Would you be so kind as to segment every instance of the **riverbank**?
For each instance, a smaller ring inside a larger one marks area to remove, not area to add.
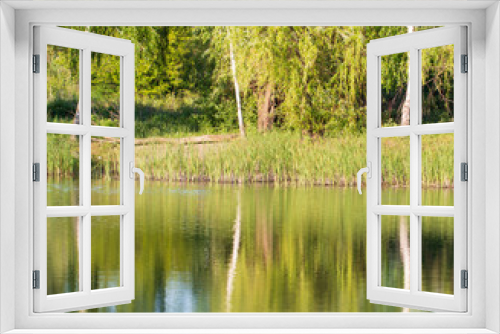
[[[365,134],[355,135],[347,135],[336,138],[311,138],[288,132],[275,132],[263,134],[249,134],[247,138],[221,142],[198,144],[186,140],[180,141],[150,140],[136,143],[136,166],[142,168],[149,180],[224,183],[249,183],[270,182],[284,184],[290,183],[307,185],[348,186],[356,186],[356,172],[366,165],[366,138]],[[424,187],[453,187],[453,134],[448,135],[431,135],[422,137],[422,180]],[[382,145],[383,182],[385,186],[404,187],[409,186],[409,149],[407,138],[384,138]],[[48,135],[48,174],[54,177],[71,177],[77,174],[79,169],[78,152],[78,140],[64,135]],[[96,138],[92,143],[92,173],[94,178],[117,178],[119,174],[119,143],[101,138]]]

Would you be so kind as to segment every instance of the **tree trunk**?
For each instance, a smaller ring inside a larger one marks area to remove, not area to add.
[[[402,111],[401,120],[401,124],[402,126],[406,126],[410,125],[410,63],[408,63],[408,67],[407,86],[405,100],[403,104]],[[413,26],[408,26],[407,29],[408,29],[408,33],[412,33],[414,29],[413,30]]]
[[[74,124],[80,124],[80,100],[79,98],[78,102],[74,116],[73,123]]]
[[[258,119],[258,129],[260,132],[264,132],[268,130],[272,129],[273,124],[274,120],[274,108],[272,104],[272,84],[266,84],[264,93],[259,93],[259,99],[258,104],[259,102]]]
[[[246,137],[245,132],[242,114],[240,96],[236,70],[236,65],[234,57],[233,44],[231,38],[230,32],[230,28],[228,26],[227,29],[230,47],[230,53],[232,72],[234,81],[237,106],[238,119],[240,135],[242,137]]]

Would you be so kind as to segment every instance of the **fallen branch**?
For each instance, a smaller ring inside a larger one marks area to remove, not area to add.
[[[211,143],[229,141],[236,139],[240,136],[236,134],[228,134],[226,135],[205,135],[192,137],[176,138],[159,138],[135,139],[135,145],[142,145],[154,143],[165,143],[188,144],[196,144]]]
[[[239,134],[227,134],[225,135],[205,135],[192,137],[176,138],[155,138],[135,139],[135,145],[161,144],[162,143],[187,144],[197,144],[212,143],[230,141],[239,138]],[[103,139],[93,138],[92,139],[93,142],[97,142],[118,143],[120,138],[104,137]]]

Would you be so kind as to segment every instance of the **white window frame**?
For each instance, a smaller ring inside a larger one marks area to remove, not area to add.
[[[461,55],[467,55],[466,26],[453,26],[433,29],[371,41],[367,47],[367,160],[371,170],[371,178],[367,178],[367,297],[372,303],[431,310],[463,312],[467,310],[467,290],[461,287],[461,270],[467,270],[467,204],[467,182],[461,180],[461,163],[467,163],[467,136],[466,126],[467,104],[467,74],[461,71]],[[454,56],[454,121],[445,123],[422,124],[422,88],[421,50],[453,44]],[[453,294],[432,293],[421,290],[422,269],[422,219],[426,217],[453,217],[454,261]],[[454,206],[436,206],[422,205],[422,162],[421,156],[422,150],[421,139],[422,135],[443,134],[454,133]],[[405,52],[409,54],[410,78],[410,122],[409,126],[383,127],[382,123],[381,70],[381,57]],[[399,289],[382,286],[381,225],[383,216],[408,216],[410,224],[409,234],[410,242],[409,289]],[[385,205],[381,202],[382,196],[382,141],[384,137],[400,137],[409,138],[408,150],[410,161],[410,201],[408,205]]]
[[[300,3],[286,2],[269,4],[253,2],[223,4],[215,2],[154,3],[145,1],[140,4],[90,2],[76,5],[69,2],[28,2],[8,1],[0,6],[12,6],[18,8],[15,12],[15,99],[1,103],[15,105],[15,119],[4,115],[4,105],[1,114],[15,129],[15,145],[11,151],[5,141],[0,143],[3,155],[15,157],[15,228],[2,221],[2,231],[10,232],[1,236],[1,242],[16,253],[11,261],[5,250],[0,251],[2,266],[12,269],[16,293],[7,295],[15,306],[15,319],[9,326],[19,329],[64,329],[65,334],[77,328],[125,329],[136,328],[275,328],[345,329],[350,328],[466,328],[468,332],[486,333],[485,328],[500,329],[498,318],[499,302],[498,273],[500,266],[498,259],[499,229],[492,221],[500,216],[500,210],[493,207],[487,211],[485,205],[487,191],[492,205],[500,198],[500,176],[495,176],[486,183],[484,162],[491,162],[485,169],[495,172],[500,161],[498,134],[492,133],[498,125],[499,118],[494,112],[500,105],[497,91],[500,87],[500,80],[496,77],[500,72],[498,68],[500,43],[496,40],[500,23],[498,7],[486,10],[493,3],[477,2],[434,3],[398,2],[382,2],[366,7],[366,3],[320,3],[312,1]],[[80,25],[309,25],[401,25],[401,21],[409,25],[441,25],[462,24],[468,26],[469,38],[470,74],[468,80],[468,110],[468,151],[470,155],[470,171],[468,213],[469,224],[468,231],[471,241],[468,246],[469,260],[468,312],[461,314],[447,313],[425,314],[323,313],[301,314],[288,313],[263,314],[34,314],[31,284],[32,256],[32,184],[30,180],[33,129],[32,106],[27,98],[32,96],[30,67],[32,50],[32,27],[37,24]],[[3,271],[0,289],[3,297],[8,288],[4,284],[13,278]],[[11,165],[4,167],[4,159],[0,168],[0,182],[7,179],[6,171],[13,170]],[[6,79],[0,77],[0,93],[9,92]],[[485,141],[491,139],[490,145],[497,151],[484,154]],[[2,57],[0,70],[8,71],[5,64],[12,64],[12,60]],[[9,237],[15,237],[15,247],[4,240]],[[6,32],[3,28],[0,39],[3,48]],[[2,301],[0,312],[7,315],[6,307]],[[122,8],[127,6],[149,8],[142,10]],[[491,117],[496,123],[486,121],[486,116]],[[485,64],[490,65],[489,72],[485,71]],[[7,13],[12,13],[12,9],[3,9]],[[493,130],[489,135],[485,134],[487,129]],[[494,252],[493,258],[488,257],[489,252]],[[8,28],[14,26],[10,19]],[[6,206],[2,197],[2,209]]]
[[[39,270],[39,288],[34,290],[34,312],[70,311],[130,303],[135,295],[135,242],[134,238],[135,224],[135,179],[130,177],[135,157],[135,127],[135,69],[134,46],[130,41],[126,40],[61,28],[42,26],[35,26],[34,31],[34,53],[39,55],[39,72],[33,75],[34,91],[33,102],[34,138],[34,162],[40,164],[39,181],[33,184],[34,200],[34,270]],[[79,73],[81,124],[67,124],[47,122],[47,45],[52,45],[79,50],[80,68]],[[47,295],[47,217],[78,217],[80,226],[79,271],[79,290],[76,292]],[[80,204],[73,206],[47,206],[47,134],[59,134],[79,136],[80,140],[79,158],[80,164]],[[118,56],[120,67],[120,126],[116,127],[95,126],[91,124],[91,52]],[[91,219],[100,216],[119,216],[120,220],[119,228],[120,252],[119,287],[92,290],[91,285]],[[94,135],[116,138],[120,141],[120,201],[118,205],[91,205],[91,139]]]

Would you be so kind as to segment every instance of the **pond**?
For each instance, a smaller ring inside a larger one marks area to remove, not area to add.
[[[399,312],[408,310],[372,304],[366,298],[366,198],[354,188],[312,187],[281,187],[269,185],[228,185],[163,183],[165,182],[146,182],[144,195],[136,195],[136,286],[135,299],[131,304],[90,310],[86,312]],[[48,231],[48,289],[51,294],[78,290],[78,233],[74,218],[49,218]],[[423,244],[422,285],[425,291],[453,293],[453,238],[453,224],[435,217],[432,224],[422,225]],[[92,288],[119,286],[119,217],[92,217]],[[409,222],[403,217],[383,217],[382,281],[388,286],[405,287],[404,267],[405,229]],[[64,201],[78,191],[78,185],[71,181],[60,180],[48,187],[49,204]],[[117,196],[116,182],[98,182],[93,185],[92,199],[104,204],[109,196]],[[429,189],[424,194],[452,204],[453,190]],[[408,198],[408,189],[389,188],[383,194],[392,198]]]

